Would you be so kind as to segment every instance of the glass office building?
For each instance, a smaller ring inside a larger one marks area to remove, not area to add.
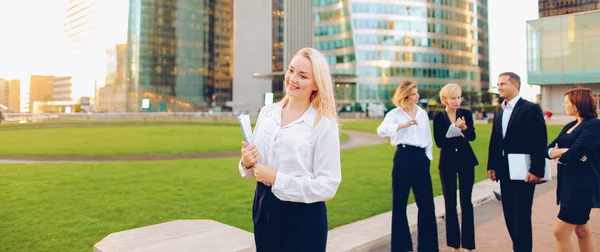
[[[418,81],[421,97],[435,99],[440,88],[447,83],[455,83],[462,86],[466,104],[484,101],[489,85],[487,1],[443,0],[432,0],[393,2],[382,0],[313,0],[314,22],[314,46],[326,54],[336,81],[336,94],[339,102],[366,102],[389,101],[400,81],[407,79]]]
[[[576,1],[570,0],[539,0],[539,18],[544,17],[561,15],[582,12],[594,10],[598,10],[600,6],[600,0],[580,0]]]
[[[233,5],[231,0],[130,0],[130,7],[127,58],[127,86],[129,90],[127,97],[128,111],[139,111],[143,99],[150,99],[150,107],[145,110],[153,111],[203,111],[212,108],[218,111],[226,102],[231,100],[232,44],[232,31]]]
[[[542,107],[556,112],[562,112],[563,95],[568,89],[577,85],[592,88],[597,96],[600,92],[600,48],[600,11],[586,12],[541,18],[527,22],[527,59],[529,84],[541,85],[541,99]]]

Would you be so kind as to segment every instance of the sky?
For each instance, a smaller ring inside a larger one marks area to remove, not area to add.
[[[0,0],[0,10],[3,10],[0,16],[0,78],[11,79],[21,79],[31,74],[50,75],[63,69],[61,58],[64,52],[64,40],[62,25],[62,12],[58,0]]]
[[[526,21],[530,20],[534,20],[538,18],[538,0],[488,0],[488,6],[490,61],[490,86],[495,85],[499,74],[503,72],[514,72],[520,76],[522,83],[527,83],[526,44]],[[539,91],[539,86],[531,86],[527,84],[521,86],[521,96],[526,99],[531,101],[535,101],[536,95]]]
[[[65,38],[63,32],[63,12],[60,0],[0,0],[0,10],[4,10],[0,16],[0,78],[11,79],[28,79],[28,75],[60,75],[65,72],[67,65],[64,59],[65,51]],[[492,87],[497,81],[497,76],[502,72],[509,71],[514,72],[521,76],[522,83],[527,83],[526,51],[526,21],[538,18],[538,0],[488,0],[490,71],[490,83]],[[539,88],[523,85],[521,91],[524,98],[534,100]],[[102,0],[110,5],[127,3],[127,0]]]

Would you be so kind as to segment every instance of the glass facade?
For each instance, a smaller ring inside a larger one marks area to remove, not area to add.
[[[600,82],[600,36],[600,11],[590,12],[543,18],[527,22],[527,49],[528,81],[532,84],[567,84],[596,83]]]
[[[570,0],[539,0],[539,18],[544,17],[560,15],[596,10],[600,9],[600,0],[580,0],[576,1]]]
[[[150,99],[151,111],[199,111],[214,107],[224,106],[231,98],[232,46],[232,23],[233,5],[231,0],[130,0],[129,29],[127,55],[127,84],[130,91],[128,98],[128,111],[138,111],[142,99]]]
[[[283,66],[284,68],[284,0],[272,0],[273,7],[272,13],[273,17],[272,34],[272,72],[279,72],[284,71]],[[284,77],[282,76],[275,76],[272,81],[272,89],[271,89],[275,96],[275,100],[278,100],[283,97],[284,93],[283,87]]]
[[[440,88],[447,83],[455,83],[461,85],[464,91],[476,93],[487,92],[489,85],[489,75],[487,1],[445,0],[394,1],[374,0],[313,0],[315,28],[314,32],[315,38],[314,47],[323,52],[327,57],[334,75],[353,75],[355,79],[337,78],[336,93],[341,98],[363,102],[389,101],[399,82],[405,79],[416,80],[426,98],[435,99]],[[345,90],[353,87],[356,91],[350,92]],[[476,99],[465,99],[469,102],[476,102]]]

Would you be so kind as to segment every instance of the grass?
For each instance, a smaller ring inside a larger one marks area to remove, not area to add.
[[[250,179],[241,179],[236,169],[237,158],[221,158],[217,159],[185,160],[149,162],[138,162],[42,164],[4,165],[0,167],[0,205],[0,222],[4,226],[0,230],[0,242],[7,251],[80,251],[91,250],[93,245],[110,233],[178,219],[212,219],[252,232],[251,209],[255,182]],[[386,153],[392,150],[391,146],[379,146],[342,150],[343,170],[344,178],[336,197],[328,203],[330,228],[356,221],[391,209],[391,157]],[[365,159],[372,160],[366,168]]]
[[[110,233],[180,219],[213,219],[248,231],[252,231],[251,210],[255,181],[241,179],[236,169],[237,158],[138,162],[0,165],[0,243],[3,251],[91,251],[93,245]],[[342,150],[342,162],[343,180],[335,198],[328,202],[329,227],[333,228],[391,210],[391,170],[394,148],[387,143],[374,146]],[[478,137],[473,145],[481,164],[476,169],[476,181],[485,179],[486,150],[492,125],[476,125]],[[434,160],[431,164],[431,174],[435,195],[441,195],[441,189],[437,168],[438,149],[434,148]],[[378,121],[344,123],[343,128],[373,132],[378,125]],[[551,140],[558,134],[560,126],[550,126],[549,133]]]
[[[196,125],[239,125],[237,121],[233,122],[221,121],[195,121],[173,120],[166,121],[160,120],[91,120],[89,121],[53,121],[31,122],[19,124],[13,123],[0,124],[0,128],[13,128],[17,127],[22,128],[32,127],[47,126],[64,126],[71,125],[77,127],[88,125],[119,124],[153,125],[183,125],[187,124]]]
[[[239,126],[193,125],[160,125],[151,124],[140,126],[107,126],[64,128],[28,128],[17,130],[0,131],[0,138],[2,142],[0,146],[0,155],[8,156],[13,155],[38,156],[61,155],[79,156],[84,155],[102,156],[113,155],[156,154],[174,154],[219,152],[239,150],[242,136]],[[346,140],[350,137],[346,134],[341,134],[341,141]]]
[[[237,127],[187,125],[167,126],[131,126],[64,128],[50,128],[0,131],[0,138],[4,142],[0,146],[0,155],[34,155],[38,156],[57,155],[98,155],[159,154],[171,154],[219,152],[239,150],[242,137],[241,130]]]

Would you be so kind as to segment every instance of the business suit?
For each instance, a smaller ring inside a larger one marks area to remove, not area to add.
[[[459,108],[456,112],[456,118],[464,117],[467,130],[461,132],[465,137],[461,136],[450,138],[446,138],[446,133],[452,123],[446,111],[441,112],[436,115],[433,120],[434,128],[434,138],[437,146],[441,149],[439,165],[439,171],[445,203],[446,218],[446,230],[447,246],[454,248],[460,248],[462,239],[462,247],[471,250],[475,250],[474,218],[473,207],[471,198],[474,181],[474,167],[478,165],[478,161],[470,145],[469,141],[474,141],[476,137],[473,121],[472,114],[469,110]],[[460,202],[462,213],[462,237],[460,231],[456,206],[457,174],[460,188]]]
[[[513,243],[513,251],[532,251],[532,226],[531,222],[532,206],[535,188],[535,184],[511,180],[508,165],[508,154],[513,153],[529,154],[531,161],[529,172],[538,177],[544,177],[545,167],[545,154],[547,139],[547,132],[542,110],[538,105],[520,98],[514,98],[517,102],[510,106],[511,111],[506,128],[503,127],[503,118],[504,108],[498,107],[495,111],[488,156],[488,169],[496,172],[496,179],[500,181],[503,209],[506,225]]]
[[[596,118],[589,118],[583,120],[580,125],[568,134],[570,140],[567,144],[559,143],[559,148],[567,148],[570,149],[559,158],[557,182],[557,204],[567,208],[600,208],[600,120]],[[566,132],[578,122],[574,121],[567,124],[555,140],[548,146],[548,150],[555,147],[560,138],[565,137]],[[581,161],[582,156],[588,157],[585,162]]]

